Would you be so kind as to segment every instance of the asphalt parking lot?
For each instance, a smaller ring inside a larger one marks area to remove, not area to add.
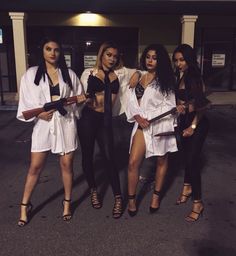
[[[30,223],[24,228],[18,228],[17,223],[19,215],[19,205],[23,191],[24,181],[29,163],[30,140],[32,124],[26,124],[16,120],[14,110],[0,111],[0,204],[1,208],[0,217],[1,230],[0,235],[0,255],[9,256],[54,256],[95,255],[118,256],[150,255],[173,256],[236,256],[236,245],[235,241],[236,233],[236,156],[236,108],[228,106],[215,106],[208,111],[208,116],[211,125],[210,130],[201,158],[203,196],[205,209],[203,218],[193,224],[185,223],[184,218],[191,208],[191,202],[180,206],[175,206],[175,201],[180,191],[183,180],[183,173],[179,153],[171,154],[165,193],[160,209],[156,214],[150,215],[148,209],[151,197],[151,184],[143,182],[139,183],[139,212],[134,218],[129,217],[126,210],[120,220],[113,220],[111,213],[113,202],[112,192],[109,185],[106,173],[104,173],[102,161],[98,149],[95,155],[96,177],[103,200],[103,208],[97,211],[91,207],[87,186],[81,170],[81,151],[77,149],[74,165],[73,210],[73,219],[69,224],[61,220],[63,192],[57,155],[50,155],[32,199],[34,207]],[[126,198],[128,149],[130,132],[132,127],[125,121],[125,116],[115,119],[116,163],[119,170],[124,198]],[[151,175],[154,159],[144,161],[140,171],[141,175],[146,176]]]

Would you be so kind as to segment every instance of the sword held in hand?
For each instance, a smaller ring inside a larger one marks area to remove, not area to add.
[[[173,115],[177,113],[177,107],[173,107],[172,109],[161,114],[147,121],[151,123],[160,119],[171,114]],[[194,103],[194,100],[189,100],[191,101],[188,101],[183,104],[181,105],[183,105],[187,108],[189,105]],[[203,107],[199,108],[201,107],[197,108],[197,110],[201,110],[205,108],[206,107]]]
[[[58,111],[63,116],[67,114],[67,110],[63,107],[66,106],[76,103],[83,103],[83,100],[82,102],[78,102],[78,96],[71,96],[73,97],[64,98],[54,101],[45,103],[43,107],[39,108],[31,109],[32,110],[23,111],[22,114],[25,120],[28,120],[34,117],[37,117],[40,113],[49,111],[54,109]]]
[[[147,121],[151,123],[160,119],[168,115],[172,114],[172,115],[176,113],[177,112],[177,108],[176,107],[172,108],[172,109],[161,114]]]
[[[147,120],[151,123],[160,119],[166,116],[171,114],[173,115],[177,113],[177,107],[175,107],[170,110],[163,113],[149,120]],[[176,136],[176,131],[165,131],[167,132],[162,132],[155,135],[153,136]],[[209,106],[210,102],[209,100],[206,100],[206,105],[201,107],[198,107],[197,109],[198,111],[203,110],[207,108]],[[188,108],[189,104],[193,104],[194,102],[194,100],[190,100],[190,101],[184,103],[183,105]]]

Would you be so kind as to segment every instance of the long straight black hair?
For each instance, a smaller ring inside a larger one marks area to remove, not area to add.
[[[186,44],[181,44],[174,50],[172,58],[173,62],[175,62],[175,54],[179,52],[183,55],[183,57],[186,62],[188,67],[184,73],[184,78],[186,89],[193,91],[203,90],[203,84],[200,70],[195,51],[194,50],[190,45]],[[177,68],[176,72],[176,76],[179,77],[179,71]]]
[[[63,49],[58,39],[53,37],[45,37],[42,41],[39,48],[40,52],[39,57],[39,62],[38,69],[35,76],[34,83],[37,85],[39,85],[39,83],[42,77],[43,77],[44,81],[45,81],[45,77],[47,73],[46,65],[43,53],[43,49],[45,45],[46,44],[50,42],[54,42],[57,44],[58,44],[60,51],[59,59],[57,64],[60,69],[62,73],[63,81],[68,84],[71,89],[72,87],[72,83],[67,66],[65,60]]]
[[[181,53],[188,66],[186,70],[184,71],[184,75],[183,77],[186,90],[193,96],[195,101],[194,104],[196,108],[200,108],[205,107],[210,104],[210,101],[206,98],[205,93],[204,83],[201,74],[195,51],[194,50],[190,45],[186,44],[180,44],[174,51],[172,59],[175,63],[175,54],[177,53]],[[177,75],[179,78],[179,71],[177,68]],[[186,94],[189,95],[189,93]]]
[[[155,52],[157,56],[157,60],[156,75],[160,84],[160,89],[163,94],[165,93],[168,94],[169,92],[174,90],[175,86],[175,78],[171,63],[171,61],[167,51],[163,45],[159,44],[151,44],[145,48],[140,59],[140,64],[142,69],[147,70],[146,63],[146,58],[148,51],[152,50],[155,51]]]

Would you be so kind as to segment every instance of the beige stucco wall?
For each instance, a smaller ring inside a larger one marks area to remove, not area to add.
[[[84,26],[123,27],[132,27],[139,28],[139,53],[147,45],[151,43],[161,43],[165,45],[171,52],[174,48],[180,41],[181,28],[180,17],[179,15],[101,15],[97,16],[97,20],[91,16],[91,19],[86,19],[82,16],[85,14],[60,14],[38,13],[32,13],[28,15],[28,19],[27,26],[46,26],[50,24],[50,26]]]
[[[236,26],[236,15],[234,16],[227,15],[229,16],[221,15],[199,15],[197,23],[198,26],[203,27],[222,27],[235,28]]]

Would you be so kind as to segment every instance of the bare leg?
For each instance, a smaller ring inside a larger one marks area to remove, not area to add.
[[[31,152],[31,161],[26,180],[22,201],[20,218],[23,222],[20,221],[19,220],[18,225],[21,225],[24,221],[26,224],[28,220],[27,217],[27,205],[30,201],[31,196],[39,178],[41,172],[43,168],[48,152]]]
[[[63,219],[66,220],[70,220],[71,218],[71,195],[72,191],[73,175],[73,162],[74,152],[70,152],[70,153],[60,156],[60,162],[62,177],[62,179],[64,187],[64,192],[65,194],[63,203],[64,207],[63,214]]]
[[[168,166],[168,154],[165,154],[167,155],[157,157],[157,163],[155,179],[155,191],[161,192],[164,182]],[[160,195],[157,194],[159,193],[153,193],[152,199],[151,202],[151,207],[156,209],[159,208],[160,204]]]
[[[138,181],[138,175],[139,167],[142,161],[145,154],[146,147],[142,129],[141,131],[139,128],[134,135],[129,159],[128,172],[128,194],[131,196],[136,194],[136,189]],[[129,200],[129,204],[128,209],[132,211],[136,211],[135,198]]]

